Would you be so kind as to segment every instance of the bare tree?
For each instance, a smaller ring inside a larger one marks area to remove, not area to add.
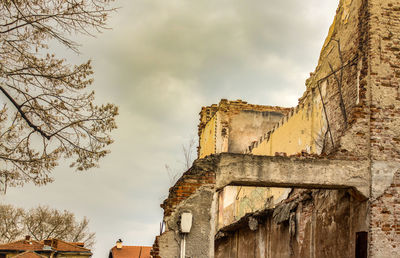
[[[188,143],[187,144],[187,145],[182,144],[182,152],[184,156],[184,162],[185,170],[187,170],[191,167],[194,160],[193,154],[195,153],[195,140],[193,136]]]
[[[118,112],[114,104],[95,105],[94,100],[94,93],[86,88],[93,83],[91,61],[76,65],[70,65],[65,59],[59,58],[49,51],[48,42],[58,43],[67,49],[78,52],[79,44],[71,39],[72,34],[92,35],[92,31],[99,31],[105,28],[106,19],[113,9],[109,7],[111,0],[39,0],[31,1],[9,0],[0,0],[0,94],[4,103],[0,106],[0,185],[21,185],[27,181],[40,185],[53,181],[49,173],[58,163],[60,158],[73,158],[71,166],[79,170],[85,170],[97,165],[100,158],[107,154],[106,146],[113,142],[108,132],[116,128],[115,117]]]
[[[172,168],[167,164],[165,164],[165,168],[171,185],[172,185],[178,180],[180,175],[181,175],[181,171],[179,170],[174,169]],[[164,198],[163,196],[162,198]]]
[[[11,205],[0,205],[0,242],[9,242],[14,240],[24,234],[24,230],[22,224],[24,214],[24,210],[20,208],[16,208]]]
[[[65,210],[61,211],[44,206],[39,206],[28,211],[8,205],[0,205],[0,242],[11,242],[22,238],[26,235],[30,235],[34,239],[38,241],[48,239],[55,238],[70,242],[84,242],[86,247],[92,247],[95,241],[95,233],[89,232],[89,220],[85,217],[80,221],[76,220],[75,215],[71,212]]]
[[[184,160],[179,162],[183,164],[183,169],[173,168],[167,164],[165,164],[165,168],[167,172],[170,182],[170,184],[174,184],[179,178],[182,174],[184,172],[190,169],[192,165],[195,158],[194,156],[196,152],[195,146],[196,142],[194,137],[191,137],[187,144],[182,144],[182,149],[183,159]]]
[[[23,221],[27,234],[32,236],[36,240],[40,241],[46,239],[55,238],[72,242],[78,242],[80,241],[85,242],[85,245],[90,247],[94,244],[95,234],[88,231],[88,226],[89,220],[85,217],[80,221],[76,221],[74,214],[65,210],[61,212],[56,209],[52,209],[46,206],[39,206],[26,212]]]

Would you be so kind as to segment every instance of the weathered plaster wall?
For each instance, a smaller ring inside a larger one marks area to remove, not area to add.
[[[271,130],[273,126],[279,122],[283,116],[290,111],[286,108],[246,104],[248,103],[240,100],[234,101],[223,100],[217,105],[213,105],[209,107],[203,107],[200,113],[199,138],[198,157],[201,158],[211,154],[227,152],[234,153],[242,153],[253,141],[258,141],[260,136],[265,132]]]
[[[228,116],[229,134],[229,139],[228,148],[227,152],[234,153],[243,153],[246,148],[248,147],[251,142],[259,140],[259,137],[266,131],[270,130],[280,121],[284,114],[274,111],[270,111],[242,110],[237,114],[225,114]]]
[[[170,216],[165,217],[166,231],[159,238],[159,256],[171,258],[179,257],[180,247],[183,236],[180,232],[179,228],[180,216],[183,212],[188,212],[192,213],[193,217],[192,227],[190,233],[186,235],[186,256],[191,257],[206,258],[211,256],[210,252],[213,248],[214,235],[215,233],[214,228],[209,226],[212,220],[212,214],[211,210],[214,199],[214,192],[212,188],[206,186],[199,189],[183,202],[180,203],[171,214]]]
[[[288,194],[292,191],[290,188],[260,187],[232,186],[227,186],[218,193],[218,220],[217,229],[227,226],[239,220],[248,213],[251,213],[268,208],[274,208],[276,204],[287,198]]]
[[[366,221],[366,201],[362,202],[357,201],[345,190],[295,190],[289,199],[272,210],[250,214],[234,225],[222,229],[218,233],[219,239],[216,240],[215,253],[215,258],[261,258],[300,257],[304,258],[325,257],[355,257],[355,244],[356,232],[369,230]]]
[[[295,154],[305,150],[309,153],[315,153],[321,150],[318,140],[321,136],[323,129],[326,129],[326,123],[325,118],[322,113],[322,103],[319,96],[315,96],[318,98],[314,98],[313,104],[307,105],[304,107],[298,107],[294,110],[276,126],[272,132],[268,132],[254,148],[252,148],[251,153],[257,155],[266,155],[273,156],[277,152],[283,152],[289,155]]]

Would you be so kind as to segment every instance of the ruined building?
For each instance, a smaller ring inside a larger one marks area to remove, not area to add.
[[[245,102],[222,100],[219,104],[203,108],[200,114],[198,158],[193,165],[170,189],[169,195],[162,205],[164,211],[165,231],[156,238],[152,252],[153,257],[178,258],[183,249],[186,257],[353,257],[400,257],[400,0],[340,0],[335,18],[322,49],[317,67],[306,82],[306,89],[297,106],[291,109],[266,106],[250,105]],[[183,234],[183,225],[187,226],[187,218],[191,218],[192,224]]]

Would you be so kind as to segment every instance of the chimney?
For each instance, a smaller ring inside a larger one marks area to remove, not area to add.
[[[122,241],[120,238],[116,243],[116,248],[118,249],[122,249]]]
[[[55,249],[57,249],[58,245],[58,239],[52,239],[51,246]]]
[[[25,238],[26,241],[29,241],[30,239],[30,235],[26,235]]]

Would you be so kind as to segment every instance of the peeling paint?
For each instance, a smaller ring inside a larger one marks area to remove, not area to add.
[[[291,190],[290,188],[259,187],[233,186],[226,186],[223,190],[219,192],[219,201],[218,222],[217,229],[219,229],[230,224],[234,223],[239,220],[247,214],[268,208],[272,208],[287,197]]]

